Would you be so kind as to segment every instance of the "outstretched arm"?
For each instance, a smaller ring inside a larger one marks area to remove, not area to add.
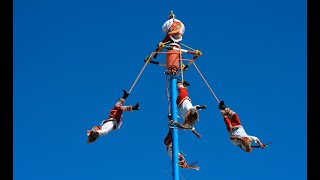
[[[199,138],[201,138],[201,135],[196,131],[194,127],[193,127],[191,131],[193,133]]]
[[[263,145],[259,145],[251,146],[251,148],[261,148],[263,149],[268,146],[265,144],[261,144]]]
[[[266,144],[264,144],[259,140],[260,139],[254,136],[251,136],[251,137],[254,141],[256,143],[260,145],[256,146],[250,146],[253,148],[265,148],[266,146]]]

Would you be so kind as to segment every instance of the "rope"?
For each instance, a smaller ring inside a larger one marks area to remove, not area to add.
[[[146,66],[149,62],[151,58],[155,53],[156,52],[152,52],[148,58],[148,59],[145,63],[137,78],[136,79],[128,92],[128,93],[132,93],[131,92],[136,83],[140,77]]]
[[[168,81],[168,75],[166,75],[166,93],[168,105],[168,115],[170,112],[170,99],[168,91],[169,90]]]
[[[193,64],[200,75],[204,81],[211,92],[214,96],[218,103],[220,103],[220,102],[217,97],[213,91],[210,87],[209,85],[199,70],[194,61]]]
[[[182,52],[180,47],[180,67],[181,71],[180,69],[181,75],[181,82],[185,81],[184,80],[184,76],[183,69],[182,65],[183,67],[182,56]]]
[[[168,52],[156,52],[154,53],[162,54],[166,54]]]
[[[166,169],[165,172],[167,173],[169,171],[167,171],[172,164],[172,160],[169,165]]]
[[[186,157],[186,154],[179,148],[178,147],[178,151],[182,153],[181,154],[185,157]]]
[[[164,45],[170,43],[171,41],[170,40],[168,41],[163,43]]]
[[[194,51],[196,50],[180,42],[180,44]]]
[[[181,180],[185,180],[185,179],[181,174],[179,170],[179,176],[183,179]]]

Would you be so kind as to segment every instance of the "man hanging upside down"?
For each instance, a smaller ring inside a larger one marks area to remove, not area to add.
[[[247,152],[251,152],[252,148],[255,147],[265,148],[266,147],[257,137],[248,135],[245,131],[245,130],[241,124],[240,120],[237,114],[229,108],[224,105],[224,101],[220,101],[219,104],[219,108],[222,115],[228,132],[229,132],[230,136],[230,141],[235,145],[239,147]],[[260,146],[252,146],[251,143],[255,143],[259,145]]]
[[[123,103],[124,105],[126,98],[130,95],[124,89],[123,91],[124,95],[120,98],[118,100],[114,107],[110,110],[108,118],[102,121],[102,123],[98,126],[93,126],[92,130],[87,130],[87,134],[88,138],[87,143],[91,143],[95,141],[98,137],[102,135],[106,135],[112,131],[119,130],[122,123],[122,117],[123,117],[122,113],[134,110],[139,110],[139,104],[137,101],[136,105],[132,106],[133,105],[127,106],[123,106]]]
[[[192,165],[195,164],[195,163],[188,164],[184,156],[179,152],[178,153],[178,161],[179,161],[178,163],[179,167],[184,168],[186,168],[198,170],[200,169],[200,167],[196,165]],[[164,140],[164,144],[165,144],[168,155],[172,160],[172,139],[171,130],[169,127],[169,131]]]
[[[206,109],[206,105],[202,105],[202,106],[199,105],[193,106],[190,98],[188,95],[187,86],[191,86],[190,85],[187,81],[182,81],[184,82],[178,82],[177,85],[179,94],[176,100],[177,106],[179,108],[180,116],[183,120],[183,123],[181,124],[170,119],[170,123],[176,123],[176,124],[178,128],[187,129],[191,130],[194,134],[196,134],[198,138],[201,138],[201,135],[195,131],[194,124],[198,121],[199,117],[198,111],[202,109]],[[169,130],[164,140],[164,143],[166,147],[167,152],[170,158],[172,158],[172,139],[171,130],[169,127]],[[179,162],[179,166],[182,168],[190,168],[199,170],[198,166],[191,165],[187,163],[183,155],[179,153],[178,154]],[[169,117],[171,119],[170,114]]]
[[[177,105],[178,109],[179,107],[180,116],[183,120],[182,126],[183,126],[186,128],[188,128],[200,138],[201,136],[200,134],[195,131],[195,126],[194,128],[195,123],[199,120],[199,116],[198,111],[202,109],[206,109],[206,105],[201,105],[203,106],[198,105],[194,106],[192,104],[191,99],[188,94],[187,86],[191,86],[190,85],[187,81],[182,81],[184,82],[179,82],[177,83],[178,91],[179,93],[176,101]]]

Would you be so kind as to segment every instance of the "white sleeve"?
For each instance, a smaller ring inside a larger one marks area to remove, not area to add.
[[[169,29],[172,24],[172,22],[170,20],[172,19],[168,20],[163,24],[162,28],[162,32],[167,33]]]
[[[257,143],[258,145],[258,141],[261,141],[255,136],[249,136],[251,140],[251,142]]]
[[[183,23],[181,21],[182,27],[180,31],[181,34],[183,35],[185,31],[185,27]]]
[[[168,31],[167,24],[168,23],[164,23],[162,27],[162,32],[166,33]]]

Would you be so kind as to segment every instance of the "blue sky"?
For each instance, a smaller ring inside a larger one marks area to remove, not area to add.
[[[101,137],[95,143],[87,144],[86,130],[99,123],[108,116],[109,110],[122,94],[121,89],[130,89],[144,65],[143,59],[152,52],[164,36],[160,29],[172,9],[178,18],[183,21],[186,27],[183,43],[195,49],[201,49],[203,54],[195,63],[217,97],[238,113],[244,127],[249,135],[255,135],[263,142],[273,141],[266,149],[255,149],[250,153],[246,153],[229,142],[227,132],[218,108],[218,104],[213,95],[194,67],[190,66],[184,77],[190,84],[189,91],[193,104],[206,104],[208,108],[200,112],[200,120],[195,126],[202,136],[201,140],[187,131],[179,131],[179,147],[185,154],[188,162],[198,161],[200,171],[180,169],[181,179],[224,179],[228,180],[251,179],[307,179],[307,106],[306,1],[299,0],[239,1],[235,0],[223,1],[210,0],[186,1],[122,1],[44,0],[14,0],[13,5],[13,141],[13,179],[18,180],[94,179],[125,180],[129,179],[154,180],[172,179],[170,162],[163,143],[167,130],[168,103],[166,97],[166,78],[163,72],[164,68],[151,64],[147,66],[138,80],[125,104],[129,105],[139,101],[141,110],[124,114],[123,124],[120,130]],[[161,53],[156,60],[164,62],[166,57]],[[184,54],[184,58],[191,58],[190,54]]]

